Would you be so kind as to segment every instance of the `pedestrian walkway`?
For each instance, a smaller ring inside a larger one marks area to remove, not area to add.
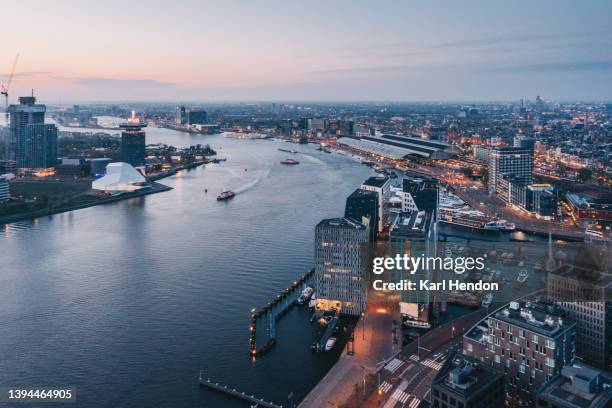
[[[389,383],[385,381],[380,386],[380,392],[385,393],[389,391],[392,387],[392,384]]]
[[[439,363],[429,359],[425,359],[421,364],[425,366],[433,369],[437,371],[439,371],[442,365],[442,363]]]
[[[385,365],[384,369],[392,373],[394,373],[403,363],[403,361],[396,358],[393,358],[390,362]]]

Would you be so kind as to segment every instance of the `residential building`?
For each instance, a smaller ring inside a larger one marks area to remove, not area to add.
[[[36,104],[35,96],[19,97],[19,104],[8,106],[9,119],[9,129],[10,133],[8,147],[8,160],[15,160],[17,168],[37,169],[54,167],[57,160],[57,145],[58,133],[56,125],[44,123],[46,108],[45,104]]]
[[[315,228],[315,292],[318,300],[324,309],[334,308],[344,315],[359,315],[365,310],[366,302],[366,269],[364,247],[369,240],[369,234],[368,227],[356,221],[346,218],[323,219]]]
[[[574,362],[575,348],[576,324],[567,318],[566,313],[558,306],[552,302],[536,301],[532,302],[515,301],[490,315],[464,336],[463,351],[466,355],[477,358],[499,370],[503,370],[506,383],[506,403],[508,407],[534,406],[536,393],[539,388],[556,376],[560,374],[563,367]]]

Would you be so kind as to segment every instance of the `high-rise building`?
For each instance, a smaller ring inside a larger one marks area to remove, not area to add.
[[[517,134],[514,138],[513,143],[513,147],[517,148],[528,149],[534,150],[536,141],[533,137],[528,136],[524,134]]]
[[[386,204],[390,197],[391,193],[390,189],[391,185],[389,177],[378,177],[374,176],[369,178],[361,185],[361,189],[378,193],[378,214],[379,218],[378,223],[378,232],[382,232],[385,226],[389,221],[389,212]]]
[[[10,199],[9,184],[7,178],[3,176],[0,176],[0,203],[4,203]]]
[[[511,148],[506,147],[502,148],[496,148],[491,150],[489,156],[489,164],[488,168],[489,176],[488,187],[489,193],[498,193],[503,187],[503,179],[512,176],[515,181],[527,185],[533,183],[533,149]]]
[[[563,367],[574,363],[576,324],[567,318],[566,313],[554,303],[538,301],[532,302],[513,301],[507,306],[493,313],[463,336],[463,353],[480,360],[504,372],[506,381],[506,403],[508,407],[534,406],[536,393],[539,388],[556,376],[560,374]]]
[[[433,381],[431,391],[431,407],[436,408],[501,408],[505,406],[504,400],[505,384],[503,372],[492,367],[476,359],[460,354],[450,356]]]
[[[187,115],[187,122],[191,125],[206,124],[208,120],[207,112],[204,110],[190,110]]]
[[[176,109],[175,123],[178,125],[183,125],[187,123],[187,114],[185,106],[178,106]]]
[[[369,240],[369,234],[368,227],[356,221],[346,218],[324,219],[315,227],[315,292],[318,300],[324,309],[334,308],[344,315],[359,315],[365,310],[366,302],[366,269],[363,247]]]
[[[389,256],[404,255],[411,257],[428,257],[435,253],[436,229],[434,211],[412,211],[398,214],[389,232]],[[429,290],[407,290],[400,292],[400,313],[406,319],[406,323],[426,328],[433,312],[431,294]],[[434,274],[432,270],[426,268],[415,271],[395,270],[391,271],[390,281],[395,282],[406,280],[417,282],[427,280],[431,281]]]
[[[19,104],[8,106],[9,118],[9,129],[10,133],[8,147],[8,159],[16,161],[16,167],[34,169],[55,167],[57,159],[57,144],[58,132],[55,124],[44,124],[46,108],[45,104],[36,104],[35,96],[19,97]]]
[[[129,163],[134,167],[145,166],[145,161],[146,151],[145,132],[141,129],[147,125],[141,122],[133,111],[131,116],[126,123],[119,125],[123,130],[121,134],[121,152],[122,162]]]
[[[346,200],[345,212],[344,216],[369,226],[370,238],[372,242],[376,241],[378,221],[378,193],[361,189],[356,189]]]
[[[612,261],[606,248],[595,246],[590,246],[579,251],[571,264],[565,264],[547,273],[547,288],[549,299],[558,303],[577,324],[576,353],[579,359],[594,367],[607,369],[612,366],[612,303],[608,297],[612,287],[612,276],[605,268],[609,266]]]

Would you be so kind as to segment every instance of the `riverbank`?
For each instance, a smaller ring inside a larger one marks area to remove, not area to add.
[[[77,202],[71,202],[66,204],[62,204],[56,207],[50,207],[33,210],[21,213],[0,216],[0,225],[21,221],[34,219],[60,213],[116,202],[133,198],[143,197],[147,195],[168,191],[173,189],[171,187],[155,182],[151,182],[151,188],[143,189],[132,192],[126,192],[119,195],[112,196],[107,196],[87,195],[87,198]]]

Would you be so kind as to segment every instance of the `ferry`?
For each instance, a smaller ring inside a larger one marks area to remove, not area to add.
[[[525,269],[521,269],[517,277],[517,282],[521,283],[525,283],[528,277],[528,271]]]
[[[481,305],[482,307],[487,308],[492,304],[493,300],[493,294],[489,293],[486,293],[482,300]]]
[[[223,201],[231,199],[235,197],[235,193],[232,191],[225,189],[217,196],[217,201]]]
[[[311,287],[307,286],[302,292],[297,301],[298,304],[301,305],[308,301],[314,293],[314,289]]]
[[[484,225],[484,229],[492,230],[505,231],[514,231],[516,227],[514,223],[509,222],[505,220],[500,220],[496,221],[492,221],[488,222]]]
[[[332,350],[336,343],[336,338],[334,337],[330,337],[327,341],[325,345],[325,351],[329,351]]]
[[[299,153],[298,152],[297,150],[291,149],[278,148],[279,151],[295,154]]]
[[[281,164],[290,165],[295,165],[299,164],[299,161],[292,159],[288,158],[280,162]]]

